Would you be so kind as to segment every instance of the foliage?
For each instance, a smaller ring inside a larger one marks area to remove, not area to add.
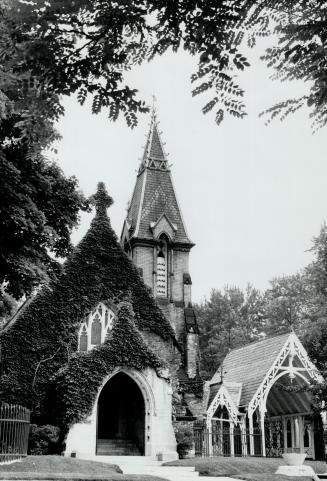
[[[211,94],[202,111],[206,113],[214,110],[217,124],[221,122],[226,113],[238,118],[245,117],[245,106],[242,99],[244,92],[237,80],[237,74],[249,66],[245,50],[255,45],[258,38],[271,35],[274,29],[280,37],[280,45],[267,51],[267,63],[275,68],[281,78],[312,80],[308,95],[299,100],[292,99],[284,106],[280,104],[274,115],[282,111],[285,115],[305,103],[314,108],[312,114],[317,124],[324,122],[325,114],[325,20],[326,8],[317,1],[305,2],[301,0],[221,0],[185,0],[174,2],[167,0],[127,0],[116,2],[105,0],[67,2],[63,0],[44,1],[1,0],[0,7],[1,29],[4,33],[1,43],[2,61],[5,67],[2,71],[1,111],[10,116],[14,113],[19,115],[14,138],[29,137],[51,129],[52,121],[64,113],[59,95],[77,94],[78,101],[83,105],[88,96],[92,96],[92,112],[97,113],[103,108],[107,109],[109,118],[115,120],[122,113],[130,127],[137,124],[137,113],[147,111],[145,103],[137,97],[137,90],[124,84],[124,73],[136,65],[154,58],[170,49],[174,51],[182,48],[199,59],[198,68],[191,79],[195,86],[191,94]]]
[[[263,58],[276,72],[273,78],[280,80],[301,80],[307,83],[307,93],[300,97],[282,101],[265,112],[272,118],[276,117],[282,120],[288,115],[305,106],[311,109],[310,116],[312,120],[312,125],[315,130],[327,124],[327,87],[326,76],[327,68],[326,55],[327,37],[326,33],[327,11],[326,4],[317,0],[306,1],[300,0],[280,0],[261,3],[268,4],[268,8],[274,9],[275,32],[279,39],[278,45],[268,49]]]
[[[252,340],[259,339],[262,328],[263,315],[262,314],[262,297],[259,291],[249,285],[244,294],[239,288],[233,287],[226,287],[223,292],[215,289],[211,291],[210,298],[201,305],[197,306],[197,314],[198,322],[201,334],[200,339],[200,346],[202,358],[202,376],[209,379],[217,369],[230,349],[246,344]]]
[[[149,330],[168,342],[174,343],[174,334],[170,325],[155,302],[151,294],[139,276],[137,269],[122,250],[110,224],[106,211],[108,200],[102,186],[99,187],[97,203],[97,213],[88,232],[66,262],[62,273],[40,292],[29,304],[11,327],[0,334],[3,375],[0,380],[0,389],[3,400],[32,407],[39,424],[45,424],[49,422],[46,417],[47,403],[51,402],[51,381],[61,368],[68,363],[71,369],[79,372],[79,383],[88,385],[88,378],[81,376],[81,364],[87,365],[95,355],[93,371],[103,371],[105,362],[102,357],[104,347],[85,356],[73,354],[77,351],[77,334],[81,321],[101,301],[107,301],[116,304],[127,298],[132,304],[135,314],[135,323],[138,329],[145,331]]]
[[[6,293],[1,289],[0,290],[0,324],[3,324],[14,312],[17,308],[17,303],[11,296]]]
[[[77,189],[77,180],[73,178],[65,178],[61,170],[54,164],[45,161],[41,156],[37,158],[29,158],[23,153],[21,148],[5,148],[0,158],[0,188],[1,194],[0,217],[0,285],[4,285],[7,292],[18,298],[31,293],[35,287],[42,283],[47,282],[59,272],[60,265],[53,256],[64,257],[71,251],[70,233],[79,220],[79,210],[87,208],[83,197]]]
[[[30,429],[28,450],[29,454],[34,455],[43,455],[52,454],[56,452],[57,444],[59,440],[60,430],[57,426],[49,425],[39,426],[35,424],[31,424]]]
[[[194,443],[194,436],[193,429],[180,423],[175,423],[175,434],[177,445],[177,452],[180,459],[183,459],[193,447]]]
[[[270,282],[271,286],[266,291],[264,295],[264,301],[265,333],[270,334],[275,334],[295,329],[298,334],[302,332],[305,326],[307,318],[311,310],[312,304],[312,287],[309,282],[305,272],[301,272],[294,275],[286,276],[275,278]]]

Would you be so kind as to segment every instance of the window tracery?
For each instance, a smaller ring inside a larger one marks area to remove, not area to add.
[[[94,347],[101,344],[106,340],[107,333],[113,328],[114,314],[104,303],[99,303],[96,309],[89,313],[82,323],[79,330],[78,337],[78,345],[79,351],[84,352],[90,351]]]

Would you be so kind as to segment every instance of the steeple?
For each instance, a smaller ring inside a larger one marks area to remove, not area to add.
[[[165,153],[163,145],[158,127],[157,112],[155,104],[153,104],[151,116],[150,128],[148,134],[143,156],[139,171],[140,174],[145,168],[154,169],[165,171],[169,169],[167,160],[167,156]]]
[[[194,245],[189,239],[173,185],[171,174],[158,127],[159,123],[155,106],[152,107],[150,127],[141,164],[139,168],[135,186],[131,201],[129,204],[126,218],[123,229],[122,238],[122,243],[129,242],[134,242],[138,239],[156,240],[158,234],[165,232],[170,242],[181,244],[190,248]]]
[[[192,281],[189,271],[189,253],[194,245],[188,236],[174,187],[171,174],[158,127],[157,113],[154,106],[151,115],[150,127],[141,164],[138,172],[135,186],[122,231],[121,240],[122,247],[133,261],[143,278],[146,285],[150,287],[157,302],[172,326],[179,342],[184,345],[185,349],[187,365],[187,375],[193,379],[198,375],[199,358],[197,321],[192,307],[191,290]]]

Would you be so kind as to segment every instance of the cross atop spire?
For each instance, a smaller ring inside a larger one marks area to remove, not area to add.
[[[169,170],[167,159],[163,146],[163,142],[161,141],[159,129],[158,130],[157,109],[155,103],[156,99],[153,95],[153,103],[151,115],[150,129],[148,134],[144,152],[141,164],[139,170],[139,174],[146,168],[154,169],[158,170],[165,171]]]
[[[95,205],[97,215],[98,214],[106,214],[107,208],[108,208],[113,204],[113,200],[109,194],[108,194],[104,183],[103,182],[99,182],[97,188],[97,193],[92,196],[90,200],[93,205]]]

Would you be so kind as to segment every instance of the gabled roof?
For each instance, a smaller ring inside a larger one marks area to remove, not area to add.
[[[287,341],[291,333],[286,333],[252,343],[240,348],[231,350],[227,355],[222,364],[224,373],[224,383],[242,383],[242,391],[239,406],[247,406],[251,400],[261,383]],[[221,369],[219,368],[211,381],[211,386],[221,382]]]
[[[209,400],[207,412],[208,419],[212,419],[216,412],[218,407],[222,406],[226,407],[229,413],[231,419],[233,420],[236,425],[238,421],[238,404],[234,402],[239,399],[235,396],[235,391],[233,391],[233,387],[230,392],[226,384],[220,384],[215,395],[211,400]],[[230,394],[233,393],[233,395]]]
[[[122,233],[123,241],[133,238],[153,240],[153,226],[157,224],[159,220],[165,216],[169,221],[172,227],[173,237],[172,241],[174,242],[193,245],[188,236],[177,199],[171,175],[158,131],[156,115],[152,115],[150,130],[143,158],[137,178],[131,201],[128,210]]]

